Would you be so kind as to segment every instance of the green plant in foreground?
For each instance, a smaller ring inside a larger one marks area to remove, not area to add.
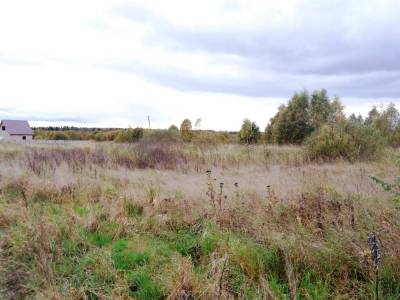
[[[385,181],[373,175],[369,177],[377,184],[381,186],[383,190],[392,194],[396,198],[394,199],[399,205],[400,201],[400,177],[398,177],[391,183]],[[400,165],[399,157],[398,159],[397,157],[396,165]],[[399,209],[400,207],[400,206],[398,207]]]

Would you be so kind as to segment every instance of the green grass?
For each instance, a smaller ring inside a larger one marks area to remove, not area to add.
[[[130,251],[127,247],[127,242],[124,240],[118,240],[113,246],[111,255],[114,265],[116,269],[125,270],[132,270],[147,263],[149,260],[149,252],[136,252]]]
[[[134,272],[128,275],[129,295],[137,299],[144,300],[151,300],[164,299],[165,295],[162,288],[152,280],[150,276],[146,273],[142,271]]]

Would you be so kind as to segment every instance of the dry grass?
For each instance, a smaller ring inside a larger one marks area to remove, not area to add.
[[[396,300],[400,292],[400,220],[396,200],[372,181],[370,175],[392,179],[399,170],[393,163],[396,153],[390,150],[383,160],[374,162],[311,164],[301,148],[227,145],[212,147],[149,144],[123,145],[90,143],[75,145],[0,145],[0,207],[1,263],[8,285],[0,280],[0,288],[21,297],[28,295],[41,299],[123,299],[130,297],[141,299],[224,299],[243,298],[274,299],[301,297],[307,299],[368,298],[373,296],[373,266],[368,251],[367,236],[373,230],[380,237],[383,257],[381,283],[383,296]],[[215,193],[214,202],[210,197],[210,185]],[[212,170],[209,179],[206,170]]]

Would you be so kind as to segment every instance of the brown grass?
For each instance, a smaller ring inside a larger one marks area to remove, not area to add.
[[[367,236],[370,231],[376,231],[381,241],[384,269],[394,273],[394,279],[399,279],[400,269],[400,225],[395,199],[370,180],[369,174],[392,179],[398,170],[391,160],[396,153],[389,153],[385,160],[350,164],[342,161],[326,164],[309,163],[301,148],[256,146],[251,148],[229,145],[215,147],[149,144],[129,145],[103,144],[92,143],[83,145],[44,146],[0,145],[0,227],[2,268],[6,277],[14,283],[10,290],[25,296],[27,291],[39,298],[85,298],[90,294],[106,299],[124,299],[130,294],[127,275],[113,266],[111,244],[119,240],[135,243],[131,248],[138,252],[153,251],[152,240],[167,240],[184,232],[191,232],[201,240],[205,238],[209,226],[215,230],[218,241],[216,248],[206,255],[199,245],[190,250],[188,256],[174,252],[164,265],[162,274],[148,267],[153,280],[164,287],[164,295],[170,299],[226,299],[251,297],[262,298],[280,298],[272,276],[287,288],[287,295],[293,298],[298,295],[311,299],[310,289],[305,282],[307,270],[311,272],[310,281],[314,284],[320,280],[328,285],[329,297],[360,298],[369,296],[369,283],[373,276],[373,269],[368,252]],[[82,252],[95,262],[96,268],[91,263],[82,271],[109,286],[103,289],[85,284],[74,286],[69,278],[63,278],[58,268],[67,257],[64,241],[70,241]],[[276,263],[283,266],[283,270],[267,270],[262,262],[265,251],[275,251]],[[104,247],[94,247],[92,241],[100,232],[108,238]],[[209,200],[210,183],[214,186],[215,203]],[[157,259],[151,255],[149,265],[156,264]],[[235,286],[241,275],[240,289]],[[210,179],[206,175],[206,170],[211,170]],[[8,284],[0,281],[0,287]]]

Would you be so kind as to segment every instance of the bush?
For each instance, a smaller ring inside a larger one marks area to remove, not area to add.
[[[96,141],[114,141],[119,133],[121,132],[117,130],[113,130],[111,131],[99,131],[92,134],[90,138]]]
[[[118,133],[118,134],[115,139],[116,142],[127,142],[125,143],[135,142],[139,141],[143,136],[143,129],[141,128],[134,128],[136,129],[128,128],[130,129],[122,130]]]
[[[377,157],[383,149],[384,141],[376,130],[371,127],[366,125],[347,122],[336,125],[325,125],[311,135],[306,141],[307,151],[310,158],[313,159],[332,160],[340,158],[346,159],[350,161],[354,161],[358,159],[372,159]]]
[[[51,140],[68,140],[68,136],[64,133],[62,132],[55,132],[51,134],[50,137]]]
[[[161,142],[166,143],[176,143],[181,141],[179,130],[171,129],[166,130],[160,129],[152,129],[150,130],[146,130],[144,135],[143,137],[143,141],[149,143],[157,143]]]
[[[196,144],[205,145],[213,145],[224,144],[228,143],[229,139],[229,134],[226,132],[203,131],[196,131],[193,137],[192,142]]]
[[[180,150],[178,146],[170,143],[151,143],[144,141],[139,142],[134,149],[135,159],[136,166],[141,169],[148,168],[172,169],[176,169],[179,165],[186,165],[188,161],[184,153]]]

